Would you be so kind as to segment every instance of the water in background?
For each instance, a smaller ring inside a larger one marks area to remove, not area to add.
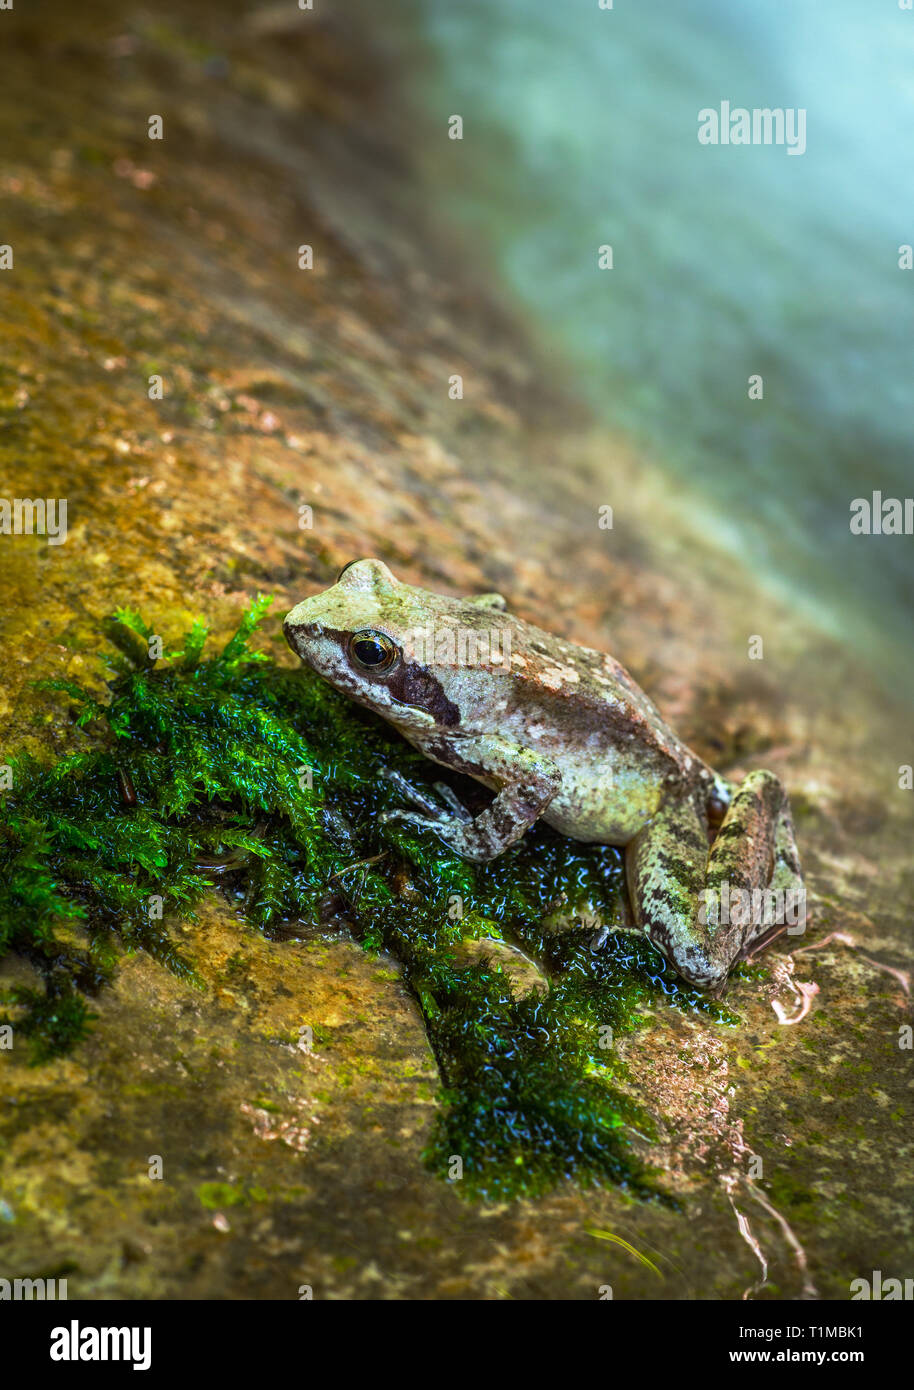
[[[914,273],[898,269],[898,247],[914,240],[914,15],[888,0],[620,0],[610,12],[586,0],[401,0],[399,14],[418,27],[429,59],[416,74],[422,101],[443,130],[451,113],[465,116],[465,140],[429,162],[428,175],[448,217],[482,240],[505,281],[575,368],[580,387],[614,428],[621,428],[664,469],[689,482],[717,513],[715,531],[763,578],[782,587],[894,680],[910,669],[914,537],[851,537],[848,504],[878,488],[887,496],[912,495],[911,431],[914,396]],[[697,141],[698,111],[726,99],[734,106],[807,108],[807,153],[789,157],[784,147],[704,147]],[[764,403],[749,401],[747,379],[756,372],[764,377]],[[612,244],[614,270],[597,270],[597,247]]]

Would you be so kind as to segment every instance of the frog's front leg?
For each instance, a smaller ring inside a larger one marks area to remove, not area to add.
[[[561,775],[557,766],[549,760],[494,736],[483,736],[445,742],[422,744],[422,751],[439,763],[476,777],[481,770],[497,787],[497,794],[491,804],[475,818],[470,816],[451,793],[443,795],[451,810],[439,810],[426,798],[407,788],[412,798],[422,807],[425,814],[399,809],[384,814],[382,820],[398,819],[419,827],[433,830],[446,846],[465,858],[479,863],[493,859],[518,840],[542,814],[560,786]]]
[[[768,771],[751,772],[736,790],[710,852],[705,790],[697,789],[664,806],[627,846],[626,857],[633,911],[639,926],[686,980],[706,989],[722,984],[733,965],[754,943],[788,924],[775,918],[806,904],[787,795],[778,778]]]

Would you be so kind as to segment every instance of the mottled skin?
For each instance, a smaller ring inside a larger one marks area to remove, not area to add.
[[[576,646],[508,614],[498,594],[460,600],[399,583],[382,561],[365,559],[346,566],[334,586],[294,607],[283,623],[292,650],[336,688],[384,717],[429,758],[475,778],[497,793],[490,806],[473,819],[445,788],[442,807],[401,782],[402,791],[421,808],[392,815],[435,831],[447,846],[468,859],[482,861],[497,857],[540,817],[563,834],[583,841],[625,846],[630,894],[637,924],[684,978],[703,987],[721,986],[735,961],[772,932],[771,921],[716,925],[698,911],[705,888],[802,888],[787,796],[773,773],[753,772],[735,789],[681,742],[623,667],[610,656]],[[457,641],[491,641],[474,659]]]

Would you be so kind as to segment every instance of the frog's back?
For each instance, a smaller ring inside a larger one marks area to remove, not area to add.
[[[619,662],[608,654],[574,645],[514,618],[510,678],[501,680],[498,697],[491,703],[492,730],[554,761],[562,772],[562,785],[543,818],[564,834],[588,841],[624,844],[652,817],[665,797],[709,773],[704,764],[668,727],[656,707]]]

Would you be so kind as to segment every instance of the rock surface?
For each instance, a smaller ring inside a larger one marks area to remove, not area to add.
[[[779,944],[729,995],[738,1029],[661,1009],[625,1043],[640,1097],[658,1116],[661,1137],[651,1153],[683,1210],[636,1203],[618,1192],[564,1188],[537,1202],[474,1206],[420,1164],[438,1082],[418,1012],[391,960],[371,958],[346,939],[266,942],[215,899],[190,933],[203,991],[134,956],[96,1002],[96,1030],[70,1059],[32,1068],[21,1049],[0,1053],[0,1260],[4,1276],[67,1275],[72,1297],[297,1297],[305,1284],[320,1298],[593,1298],[609,1283],[617,1297],[846,1297],[852,1277],[910,1271],[912,1053],[899,1047],[900,1026],[910,1022],[910,794],[899,790],[897,768],[911,756],[905,711],[880,692],[877,682],[724,559],[666,481],[588,422],[463,262],[410,180],[410,126],[377,56],[319,17],[267,8],[239,16],[211,3],[141,9],[53,4],[3,15],[10,60],[0,106],[19,131],[0,182],[2,237],[16,255],[4,278],[0,453],[6,496],[68,498],[70,535],[60,547],[33,536],[0,536],[3,751],[61,752],[73,731],[29,686],[38,676],[92,677],[99,620],[123,603],[142,609],[170,639],[199,613],[226,632],[255,591],[275,593],[278,613],[331,580],[346,559],[379,554],[405,580],[456,592],[500,590],[523,617],[619,656],[698,751],[734,776],[762,762],[785,777],[793,795],[812,899],[812,927],[800,946]],[[24,962],[6,959],[0,985],[29,976]],[[150,114],[163,114],[165,140],[146,139]],[[751,635],[765,637],[765,661],[747,659]],[[448,400],[451,374],[465,377],[465,400]],[[314,245],[314,270],[297,269],[301,244]],[[614,530],[596,524],[603,503],[614,506]],[[165,379],[164,399],[148,398],[151,375]],[[768,1271],[740,1228],[745,1218]],[[292,663],[277,631],[274,656]]]

